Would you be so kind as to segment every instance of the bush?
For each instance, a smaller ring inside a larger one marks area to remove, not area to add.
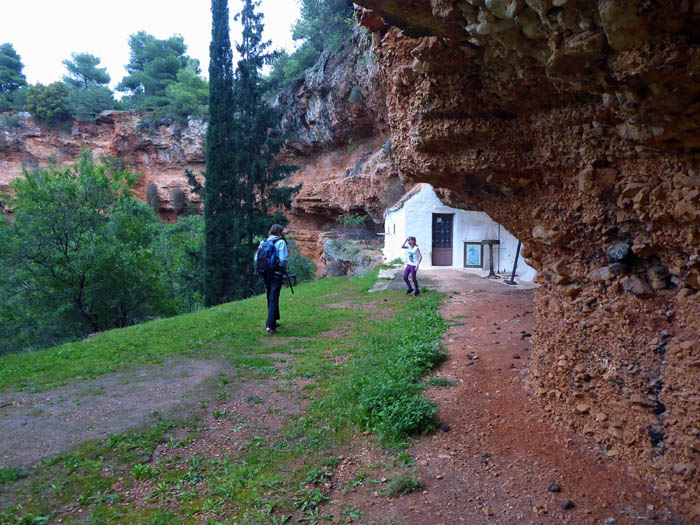
[[[47,86],[40,84],[33,85],[27,90],[25,106],[27,111],[31,113],[36,119],[50,122],[54,122],[71,119],[69,100],[70,89],[62,82],[55,82]]]
[[[159,201],[158,190],[157,185],[153,182],[148,182],[145,193],[146,203],[157,213],[159,209]]]
[[[70,168],[51,167],[24,173],[24,178],[15,180],[12,185],[15,196],[8,202],[13,214],[13,220],[0,219],[0,353],[53,345],[98,331],[129,325],[158,316],[175,314],[178,308],[164,270],[166,265],[156,251],[160,226],[150,208],[130,195],[130,189],[135,183],[137,176],[104,163],[95,164],[88,152],[83,152],[79,160]]]
[[[20,118],[15,115],[11,115],[7,114],[9,115],[4,115],[0,121],[0,127],[8,129],[15,129],[20,127],[21,123]]]
[[[288,266],[288,272],[291,274],[296,274],[297,282],[300,282],[306,280],[311,280],[315,277],[317,269],[315,262],[311,259],[303,257],[299,252],[298,245],[293,240],[289,239],[288,242],[289,253]]]
[[[173,208],[175,213],[179,214],[183,212],[185,208],[187,203],[185,194],[183,190],[179,187],[175,187],[171,192],[171,200]]]
[[[110,89],[103,86],[89,86],[86,88],[70,90],[68,97],[68,106],[71,115],[77,119],[82,120],[93,120],[103,111],[117,108],[117,104]]]

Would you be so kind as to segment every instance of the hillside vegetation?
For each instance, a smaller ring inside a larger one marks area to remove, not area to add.
[[[403,450],[411,436],[434,429],[434,405],[423,398],[421,377],[445,357],[440,344],[446,326],[437,310],[442,296],[428,290],[419,300],[394,291],[366,294],[377,275],[373,272],[361,278],[327,279],[300,285],[292,295],[285,289],[282,300],[282,325],[276,338],[264,335],[264,295],[197,312],[97,334],[85,340],[30,353],[0,357],[0,391],[47,391],[59,385],[70,386],[116,373],[148,374],[186,358],[219,362],[223,368],[209,395],[198,398],[190,414],[174,419],[168,414],[154,415],[155,423],[98,441],[92,441],[35,465],[10,465],[0,469],[0,523],[41,523],[58,519],[94,523],[279,523],[318,520],[327,499],[324,488],[336,473],[336,467],[361,430],[372,431],[387,452],[378,468],[394,473],[381,481],[372,479],[372,472],[356,472],[353,484],[376,482],[383,498],[421,487],[413,475],[414,462]],[[343,506],[336,522],[352,519],[357,511]],[[183,402],[191,394],[182,391]]]

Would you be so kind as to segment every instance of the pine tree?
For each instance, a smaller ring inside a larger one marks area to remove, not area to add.
[[[205,266],[205,302],[209,306],[252,295],[255,283],[252,262],[255,249],[254,237],[265,233],[271,224],[287,222],[279,210],[290,206],[292,194],[298,189],[278,185],[295,167],[276,163],[276,158],[285,140],[283,135],[272,131],[279,126],[280,114],[269,106],[263,98],[264,89],[260,72],[262,66],[274,57],[266,52],[271,43],[262,41],[262,15],[256,12],[259,2],[247,0],[238,16],[243,26],[242,41],[236,48],[241,57],[235,76],[232,72],[232,54],[229,36],[227,0],[212,0],[212,14],[213,18],[209,76],[210,87],[208,128],[206,149],[205,220],[206,253]]]

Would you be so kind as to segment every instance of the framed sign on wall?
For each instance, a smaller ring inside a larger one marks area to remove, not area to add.
[[[464,268],[483,268],[483,245],[479,242],[464,242]]]

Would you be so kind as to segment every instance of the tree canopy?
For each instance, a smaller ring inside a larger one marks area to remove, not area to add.
[[[110,77],[105,68],[96,67],[100,64],[101,59],[89,53],[72,53],[72,60],[64,60],[63,62],[69,74],[63,77],[63,81],[71,88],[78,89],[86,89],[91,86],[103,86],[110,83]]]
[[[204,188],[206,256],[205,263],[205,301],[209,306],[251,295],[255,287],[252,263],[255,236],[262,234],[275,222],[286,222],[278,210],[290,204],[291,196],[296,189],[278,185],[295,167],[276,164],[276,158],[285,138],[272,132],[279,124],[280,114],[267,105],[263,97],[263,83],[259,70],[273,57],[267,51],[271,43],[262,41],[263,16],[255,10],[260,2],[245,0],[241,11],[237,16],[243,27],[241,42],[236,45],[241,58],[234,75],[232,68],[232,53],[229,36],[227,0],[212,0],[212,41],[210,47],[210,88],[206,181]]]
[[[22,71],[24,67],[19,56],[11,43],[5,43],[0,46],[0,112],[6,111],[12,107],[14,101],[13,94],[21,88],[27,85],[26,78]]]
[[[353,8],[352,3],[345,0],[301,0],[300,18],[296,21],[293,27],[293,38],[302,44],[291,54],[284,52],[280,53],[274,58],[272,70],[267,80],[269,90],[274,91],[294,81],[306,70],[314,65],[323,51],[337,52],[352,38]]]
[[[159,39],[142,31],[131,36],[129,40],[130,50],[130,61],[126,68],[129,75],[123,78],[116,90],[129,94],[122,100],[129,108],[141,111],[152,111],[166,108],[171,102],[167,92],[167,87],[183,82],[177,91],[182,92],[187,92],[194,97],[201,103],[201,96],[197,97],[196,89],[192,90],[192,80],[191,75],[200,75],[199,62],[185,54],[187,49],[182,36],[176,35],[164,40]],[[192,74],[178,78],[179,73],[184,70],[188,71]],[[169,113],[166,109],[163,113]]]
[[[36,118],[48,122],[52,122],[70,119],[72,115],[70,111],[69,100],[70,90],[63,82],[55,82],[47,86],[40,83],[29,87],[26,94],[25,108]]]

